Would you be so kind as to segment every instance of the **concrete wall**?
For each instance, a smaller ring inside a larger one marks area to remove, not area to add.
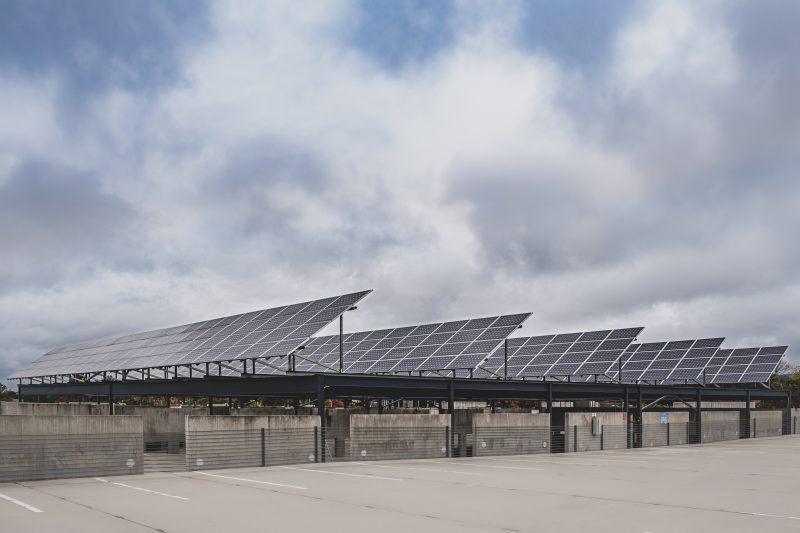
[[[622,412],[603,412],[597,413],[565,412],[565,432],[564,439],[566,452],[618,449],[627,447],[627,431]],[[592,420],[595,416],[601,419],[603,428],[602,435],[592,435]]]
[[[756,438],[778,436],[782,435],[783,425],[783,416],[784,410],[759,410],[757,411],[751,411],[751,421],[750,428],[751,436]]]
[[[472,417],[472,428],[471,432],[473,436],[472,452],[473,456],[506,455],[542,453],[548,453],[550,445],[550,418],[548,414],[514,413],[474,413]]]
[[[379,415],[350,415],[350,457],[355,460],[407,459],[433,457],[446,457],[448,450],[447,437],[450,425],[450,415],[417,414],[383,414]]]
[[[277,416],[186,416],[186,464],[188,469],[205,469],[304,463],[315,462],[318,458],[321,441],[319,430],[320,421],[318,416],[275,415]]]
[[[74,403],[46,403],[16,402],[0,402],[0,415],[27,415],[50,416],[70,416],[93,415],[106,415],[108,412],[108,404]]]
[[[127,416],[57,416],[9,415],[0,417],[0,482],[10,481],[117,475],[143,472],[142,418]]]
[[[647,447],[673,445],[688,444],[689,432],[689,412],[649,411],[642,413],[642,447]],[[662,418],[662,413],[666,414],[666,419]]]
[[[740,411],[702,411],[702,442],[713,442],[727,440],[735,440],[740,438]]]
[[[790,434],[796,434],[800,433],[800,408],[792,408],[790,415]]]

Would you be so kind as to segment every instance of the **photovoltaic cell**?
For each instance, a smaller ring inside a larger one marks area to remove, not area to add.
[[[709,377],[711,372],[715,372],[709,382],[714,384],[735,383],[762,383],[768,381],[788,349],[788,346],[771,346],[773,347],[749,348],[740,348],[725,350],[719,350],[708,367],[706,372]]]
[[[508,340],[508,378],[570,379],[572,381],[589,381],[606,374],[623,352],[642,331],[643,327],[629,328],[516,338]],[[504,367],[505,348],[500,345],[480,367],[484,370],[480,377],[505,376]]]
[[[473,319],[352,333],[344,335],[343,344],[344,372],[349,373],[419,373],[473,369],[501,344],[506,337],[524,323],[531,313],[522,313]],[[299,372],[325,372],[338,371],[339,357],[339,335],[312,338],[299,353],[302,357],[297,357],[295,370]],[[288,366],[282,363],[279,368],[263,369],[258,372],[270,374],[286,372]]]
[[[722,343],[725,338],[709,338],[702,339],[662,342],[654,342],[631,345],[622,357],[622,383],[686,383],[699,381],[705,369]],[[618,379],[618,366],[609,373],[614,379]]]
[[[180,326],[66,346],[52,350],[29,365],[13,374],[11,378],[18,378],[95,373],[104,371],[133,370],[211,362],[230,362],[245,359],[281,357],[286,355],[305,343],[308,339],[370,293],[372,291],[362,291],[329,298],[241,314]]]

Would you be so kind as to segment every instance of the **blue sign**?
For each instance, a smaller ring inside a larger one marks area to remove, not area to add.
[[[667,425],[669,422],[669,413],[665,412],[661,412],[660,415],[660,424],[663,425]]]

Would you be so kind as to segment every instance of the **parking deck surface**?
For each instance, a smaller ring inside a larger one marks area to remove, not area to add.
[[[751,531],[800,531],[800,437],[791,436],[700,445],[598,452],[477,458],[315,464],[274,467],[0,484],[0,530],[4,533],[92,533],[96,532],[237,533],[273,531],[375,532],[522,531],[600,532]]]

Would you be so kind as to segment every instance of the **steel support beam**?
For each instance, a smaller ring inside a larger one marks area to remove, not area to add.
[[[318,415],[320,418],[320,430],[321,434],[319,458],[320,462],[326,462],[326,431],[325,394],[325,377],[322,373],[317,376],[317,405]]]

